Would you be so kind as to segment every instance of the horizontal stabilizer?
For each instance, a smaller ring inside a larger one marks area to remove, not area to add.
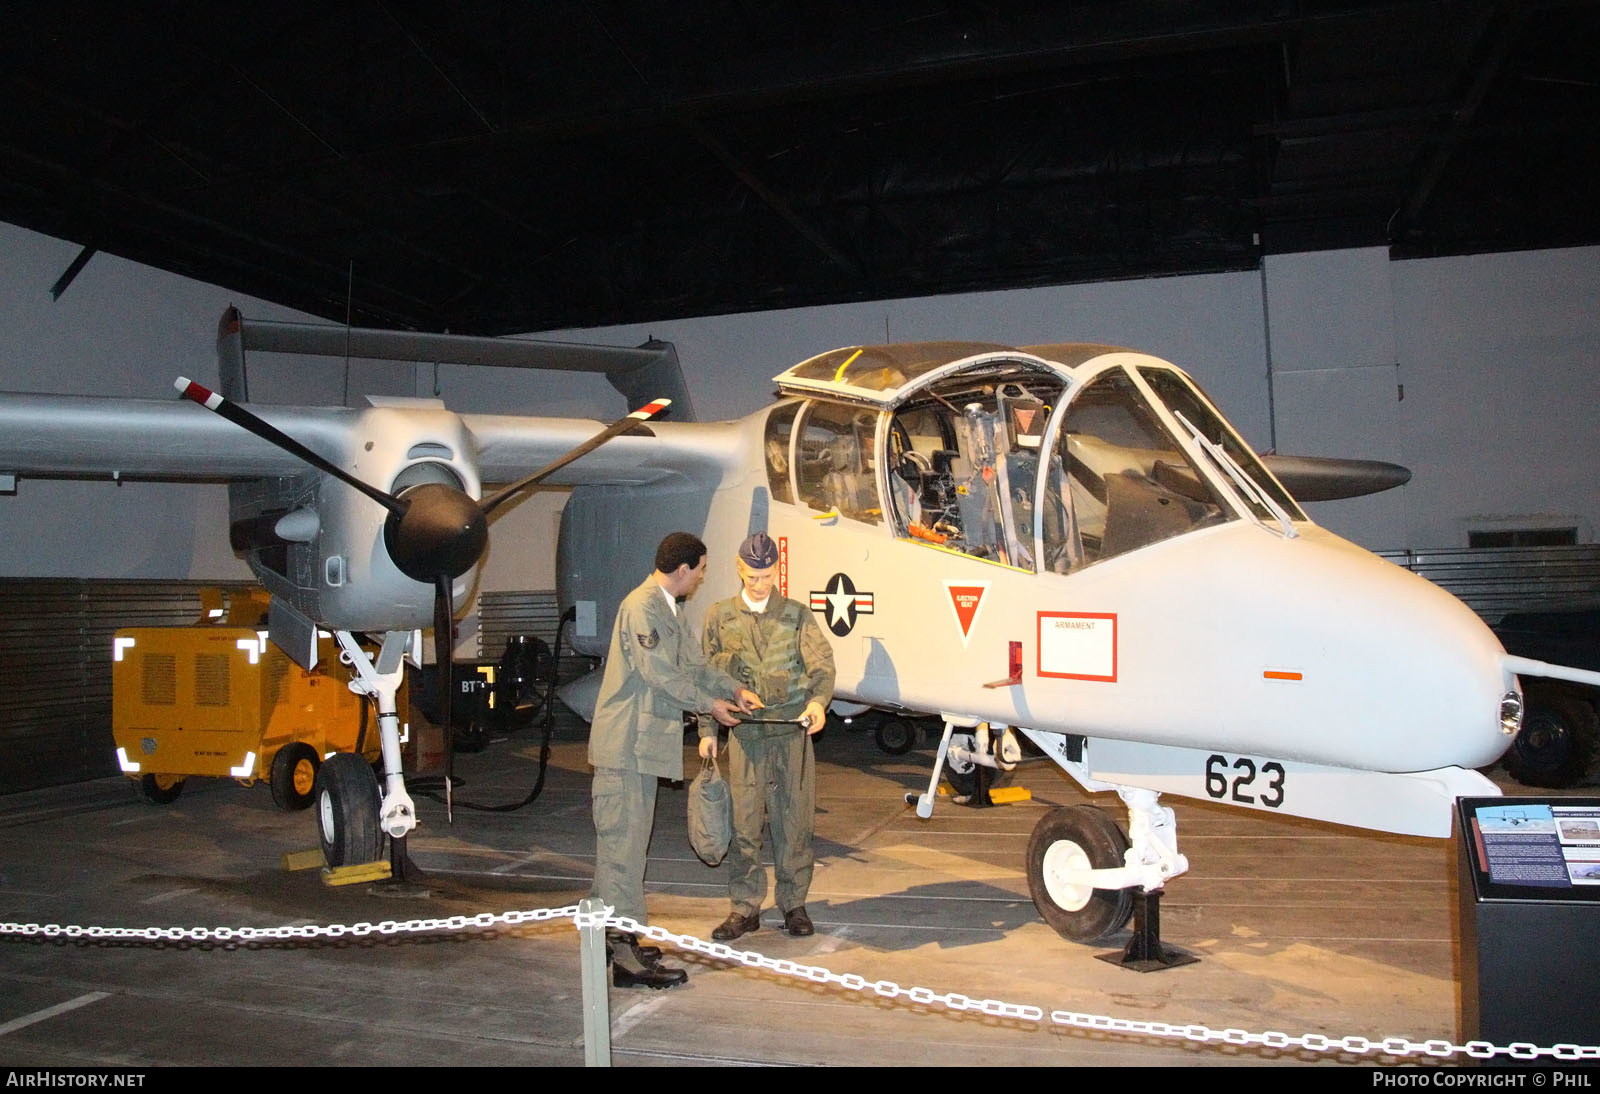
[[[497,367],[603,373],[632,407],[660,395],[673,400],[675,420],[694,421],[693,408],[673,344],[653,339],[637,347],[498,337],[469,336],[371,328],[345,328],[336,325],[250,320],[231,309],[222,322],[225,335],[231,323],[239,336],[241,350],[346,358],[458,364]]]

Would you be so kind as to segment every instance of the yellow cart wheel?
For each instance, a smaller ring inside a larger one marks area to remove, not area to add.
[[[170,804],[180,796],[185,780],[184,776],[151,773],[143,775],[136,784],[138,794],[142,800],[149,804],[156,805]]]
[[[293,742],[278,750],[271,765],[270,782],[274,803],[286,811],[298,811],[308,807],[313,803],[315,778],[321,762],[317,752],[304,742]]]

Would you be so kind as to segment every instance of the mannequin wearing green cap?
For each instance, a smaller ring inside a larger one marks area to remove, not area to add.
[[[811,737],[823,727],[826,707],[832,698],[835,671],[831,648],[811,612],[803,605],[774,591],[778,557],[777,545],[765,533],[756,533],[741,543],[736,564],[743,588],[738,595],[713,605],[706,618],[704,644],[707,661],[761,696],[763,719],[798,719],[802,724],[740,724],[730,730],[729,777],[734,809],[734,834],[727,859],[731,913],[713,932],[713,939],[725,942],[756,929],[768,886],[762,862],[763,829],[770,827],[776,878],[776,900],[787,930],[798,937],[812,934],[815,929],[804,907],[813,871],[814,761]],[[716,736],[701,737],[701,756],[716,757]]]

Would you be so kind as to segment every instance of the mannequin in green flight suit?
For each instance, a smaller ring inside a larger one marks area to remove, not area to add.
[[[591,729],[588,758],[593,768],[592,809],[597,838],[593,893],[615,909],[616,914],[646,923],[644,878],[654,819],[658,776],[674,780],[682,778],[683,710],[705,712],[722,725],[734,725],[737,711],[750,715],[760,707],[755,694],[707,664],[691,630],[679,618],[678,600],[690,597],[704,580],[707,550],[697,536],[677,531],[664,538],[657,547],[654,571],[620,604]],[[687,980],[686,970],[661,964],[658,948],[639,946],[635,935],[608,933],[614,984],[619,987],[669,988]],[[707,721],[701,729],[715,737],[716,729]]]
[[[811,736],[823,727],[826,707],[832,698],[835,671],[831,648],[809,609],[775,592],[778,547],[766,533],[756,533],[740,544],[737,565],[743,588],[740,594],[715,604],[707,614],[704,641],[706,660],[761,697],[763,720],[798,719],[800,724],[740,724],[730,730],[729,779],[733,799],[734,833],[727,859],[732,913],[713,932],[713,939],[726,942],[756,929],[767,886],[762,860],[763,828],[770,826],[776,877],[776,902],[791,935],[810,936],[815,929],[804,907],[813,872],[814,764]],[[701,756],[716,757],[717,737],[701,737]]]

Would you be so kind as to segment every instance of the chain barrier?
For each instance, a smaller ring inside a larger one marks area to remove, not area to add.
[[[40,937],[50,939],[214,943],[357,938],[479,929],[578,918],[578,905],[566,907],[399,921],[363,922],[347,925],[289,925],[274,927],[205,928],[155,927],[136,928],[0,922],[0,936]]]
[[[222,943],[356,938],[484,929],[570,919],[578,929],[608,926],[724,962],[891,999],[1014,1020],[1138,1037],[1325,1053],[1444,1059],[1460,1054],[1481,1061],[1503,1054],[1516,1061],[1590,1061],[1600,1059],[1600,1047],[1561,1043],[1547,1047],[1519,1041],[1503,1047],[1479,1040],[1458,1044],[1441,1038],[1416,1042],[1400,1035],[1377,1040],[1357,1035],[1336,1038],[1316,1033],[1293,1035],[1275,1031],[1253,1032],[1235,1028],[1217,1030],[1200,1024],[1178,1025],[1062,1010],[1046,1012],[1038,1006],[936,991],[883,979],[876,980],[736,948],[609,914],[586,914],[574,904],[566,907],[370,923],[260,927],[112,927],[0,922],[0,937],[164,943],[177,942]]]

